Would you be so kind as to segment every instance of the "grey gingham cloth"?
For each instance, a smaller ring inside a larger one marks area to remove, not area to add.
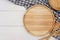
[[[27,10],[30,6],[37,4],[41,4],[46,6],[50,8],[54,14],[55,16],[56,22],[60,22],[60,11],[55,10],[52,8],[51,7],[48,2],[48,0],[8,0],[15,4],[20,6],[24,6]],[[58,36],[54,38],[60,38],[60,36]],[[60,40],[60,39],[59,39],[59,40]]]
[[[52,9],[53,12],[55,16],[56,22],[60,22],[60,11],[55,10],[52,8],[50,6],[48,2],[48,0],[8,0],[11,1],[13,3],[17,5],[23,6],[27,9],[31,6],[37,4],[41,4],[45,5],[51,9]]]
[[[29,8],[31,6],[35,4],[45,4],[46,6],[47,1],[45,0],[8,0],[10,1],[17,5],[24,6],[25,8]]]
[[[59,28],[53,31],[53,32],[57,32],[57,35],[53,35],[54,38],[58,40],[60,40],[60,26]]]
[[[57,37],[53,36],[55,39],[60,40],[60,36],[55,36]]]

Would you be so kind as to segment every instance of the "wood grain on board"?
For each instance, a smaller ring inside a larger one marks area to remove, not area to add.
[[[60,10],[60,0],[48,0],[49,3],[51,7],[55,9],[56,10]]]
[[[23,23],[24,21],[24,25],[26,29],[29,33],[34,35],[37,36],[41,36],[46,34],[50,32],[50,30],[53,28],[54,24],[53,26],[54,22],[54,16],[50,9],[48,7],[41,5],[35,5],[31,7],[26,11],[26,12],[24,16]]]
[[[60,36],[60,22],[56,22],[58,23],[55,23],[55,26],[53,30],[57,30],[53,33],[53,36]]]

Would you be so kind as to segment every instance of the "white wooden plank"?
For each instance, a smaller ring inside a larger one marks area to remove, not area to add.
[[[4,27],[0,27],[0,40],[37,40],[38,38],[31,35],[27,33],[23,27],[15,26],[10,26],[12,27],[8,26],[2,26]]]
[[[16,5],[7,0],[0,0],[0,10],[21,10],[26,9],[24,7]]]
[[[0,11],[0,25],[22,25],[23,21],[23,17],[25,10],[21,10],[19,11]]]

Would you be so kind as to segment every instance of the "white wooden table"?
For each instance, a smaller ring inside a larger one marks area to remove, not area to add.
[[[17,5],[15,5],[7,0],[0,0],[0,40],[38,40],[38,37],[35,37],[27,33],[23,25],[23,17],[25,10],[26,12],[25,8]],[[54,40],[56,39],[51,39]]]

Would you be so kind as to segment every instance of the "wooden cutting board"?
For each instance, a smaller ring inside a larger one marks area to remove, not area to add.
[[[33,6],[28,9],[27,10],[24,16],[23,21],[25,27],[28,32],[29,33],[36,36],[42,36],[47,34],[53,29],[55,21],[54,16],[51,10],[47,7],[43,5],[35,5]]]
[[[55,9],[56,10],[60,10],[60,0],[48,0],[49,3],[51,7]]]
[[[60,36],[60,22],[57,22],[55,25],[54,29],[52,29],[57,31],[54,31],[53,36]]]

